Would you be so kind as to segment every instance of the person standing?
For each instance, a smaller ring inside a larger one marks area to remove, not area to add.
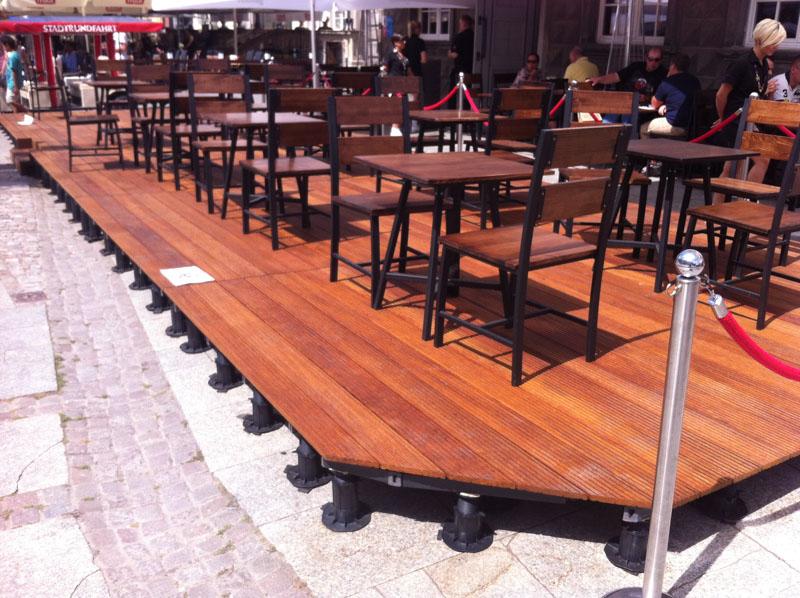
[[[585,56],[581,47],[575,45],[570,52],[569,57],[570,63],[565,69],[564,77],[569,85],[572,81],[583,82],[594,77],[599,77],[599,68]]]
[[[393,47],[386,55],[383,62],[387,76],[406,76],[409,64],[409,60],[403,53],[405,46],[405,40],[403,36],[397,33],[392,35],[391,39]]]
[[[462,14],[459,20],[459,33],[455,35],[448,57],[453,61],[453,66],[450,73],[450,84],[451,88],[455,86],[459,79],[459,72],[468,75],[472,73],[473,63],[474,39],[474,32],[473,28],[474,22],[473,18],[467,14]],[[454,97],[450,103],[453,108],[457,102]]]
[[[672,57],[668,71],[668,75],[658,87],[651,101],[651,105],[658,111],[659,117],[641,126],[641,137],[646,137],[652,134],[681,137],[686,134],[691,121],[695,95],[700,91],[701,86],[699,80],[693,75],[689,73],[690,59],[686,54],[678,53]]]
[[[409,26],[409,30],[410,34],[405,43],[405,54],[409,61],[409,68],[412,74],[419,77],[422,77],[422,65],[427,63],[427,50],[425,41],[420,36],[421,28],[418,21],[410,21]]]
[[[9,109],[6,103],[6,79],[5,77],[7,57],[4,46],[0,42],[0,74],[3,74],[0,77],[0,112],[7,112]]]
[[[531,52],[526,59],[526,64],[518,72],[511,86],[517,88],[526,85],[530,85],[541,82],[542,78],[540,68],[539,70],[540,56],[535,52]]]
[[[7,35],[0,38],[4,47],[6,55],[6,67],[5,71],[6,85],[6,103],[11,106],[14,112],[22,112],[23,108],[21,101],[20,92],[22,84],[22,61],[17,50],[17,42],[12,36]]]
[[[635,61],[618,71],[599,76],[588,78],[592,85],[605,84],[616,84],[619,91],[638,91],[644,101],[649,101],[655,91],[667,75],[667,70],[663,65],[663,50],[659,47],[652,47],[647,50],[645,61]]]

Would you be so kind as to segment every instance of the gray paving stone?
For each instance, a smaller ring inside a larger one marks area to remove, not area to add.
[[[2,458],[0,465],[0,497],[18,492],[29,492],[52,486],[67,484],[67,469],[60,418],[57,414],[35,416],[21,419],[0,421],[0,454]]]

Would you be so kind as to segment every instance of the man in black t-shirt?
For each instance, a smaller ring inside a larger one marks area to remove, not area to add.
[[[467,14],[463,14],[459,20],[459,33],[455,35],[451,49],[448,53],[449,58],[453,60],[453,67],[450,73],[450,81],[451,89],[458,81],[458,74],[461,73],[468,75],[472,73],[473,64],[474,34],[473,26],[474,22],[473,18]],[[450,102],[450,108],[455,107],[456,101],[455,96]]]
[[[649,101],[655,91],[667,75],[667,70],[663,65],[663,50],[658,47],[650,47],[646,54],[646,60],[633,62],[619,71],[589,79],[592,85],[603,84],[617,84],[617,88],[622,91],[638,91],[644,101]]]
[[[410,21],[409,26],[410,36],[406,39],[405,54],[409,61],[409,68],[414,76],[422,76],[422,64],[427,63],[427,48],[424,40],[420,38],[420,24],[416,21]]]

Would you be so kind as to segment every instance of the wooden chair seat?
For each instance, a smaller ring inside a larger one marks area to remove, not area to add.
[[[688,214],[705,220],[762,235],[768,235],[771,230],[775,208],[771,205],[760,204],[749,201],[737,201],[726,203],[688,209]],[[800,230],[800,212],[783,211],[781,219],[781,223],[778,229],[778,233],[786,233]]]
[[[202,136],[211,135],[221,135],[221,128],[216,125],[205,123],[197,125],[197,134]],[[186,137],[191,136],[192,132],[190,124],[184,123],[175,125],[175,132],[177,136]],[[170,124],[164,124],[155,126],[155,132],[167,136],[171,135]]]
[[[533,157],[521,155],[510,151],[498,150],[500,151],[492,151],[491,155],[494,157],[510,160],[518,162],[525,164],[533,164]]]
[[[229,150],[231,145],[230,140],[222,139],[206,139],[193,142],[193,147],[202,151],[225,151]],[[252,148],[258,150],[262,150],[266,148],[267,144],[259,140],[253,140],[252,144]],[[237,139],[236,148],[242,150],[247,149],[247,139]]]
[[[517,268],[519,263],[520,241],[524,226],[519,225],[480,230],[444,236],[441,241],[444,246],[464,254],[508,270]],[[593,257],[597,249],[596,245],[590,244],[577,237],[568,237],[547,231],[541,226],[534,231],[530,266],[531,270],[553,266],[578,260]]]
[[[77,125],[96,124],[115,123],[119,121],[118,115],[109,114],[89,114],[85,115],[71,115],[69,118],[69,123]]]
[[[576,181],[591,178],[608,178],[611,173],[610,169],[596,168],[586,169],[588,168],[566,168],[559,171],[560,175],[566,180]],[[630,184],[634,186],[648,186],[651,182],[650,178],[643,174],[634,170],[631,177]]]
[[[280,177],[317,175],[328,174],[330,171],[330,165],[318,159],[304,156],[290,158],[278,158],[276,161],[276,170],[275,174]],[[243,169],[252,171],[255,175],[266,176],[270,175],[269,168],[269,161],[266,159],[256,159],[254,160],[244,160],[240,162]]]
[[[727,177],[710,178],[710,188],[712,192],[742,196],[757,199],[764,199],[777,197],[781,187],[767,184]],[[704,183],[702,178],[692,178],[683,182],[687,186],[703,188]]]
[[[350,209],[354,211],[372,216],[390,215],[395,213],[399,199],[399,192],[384,192],[355,195],[339,196],[333,196],[332,203]],[[407,203],[407,208],[410,213],[431,211],[434,206],[434,197],[430,194],[414,191],[410,191]]]
[[[499,150],[511,152],[535,152],[536,148],[536,144],[526,141],[511,139],[493,139],[491,143],[492,155],[495,155],[495,150]],[[485,142],[481,141],[478,145],[485,146]]]

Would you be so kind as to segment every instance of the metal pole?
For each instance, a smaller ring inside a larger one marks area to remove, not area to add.
[[[319,87],[319,72],[317,66],[317,46],[316,41],[315,18],[316,12],[315,5],[315,0],[310,0],[311,26],[311,49],[312,85],[315,89]]]
[[[465,85],[464,80],[464,73],[460,71],[458,75],[459,89],[457,96],[457,107],[459,114],[463,109]],[[464,151],[463,140],[463,124],[459,123],[456,128],[457,132],[457,139],[456,148],[458,152]]]
[[[643,585],[643,588],[626,588],[607,594],[607,598],[657,598],[668,595],[662,593],[664,572],[673,505],[686,392],[688,383],[697,300],[704,261],[700,253],[691,249],[680,252],[676,260],[676,266],[680,274],[677,279],[672,321],[655,482]]]
[[[233,9],[233,36],[234,54],[238,56],[238,29],[237,24],[238,26],[238,20],[237,9]]]
[[[633,23],[634,23],[633,16],[633,0],[628,0],[627,5],[627,24],[626,37],[625,41],[623,66],[629,64],[632,37]]]

